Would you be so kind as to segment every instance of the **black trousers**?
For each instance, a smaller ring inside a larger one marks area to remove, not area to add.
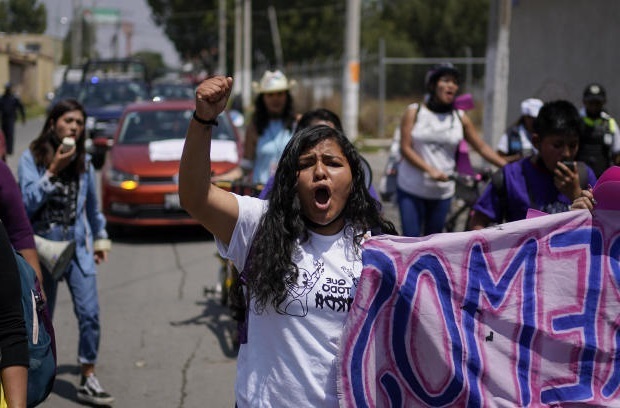
[[[2,130],[5,136],[6,146],[6,151],[8,155],[12,155],[14,148],[14,136],[15,120],[5,120],[2,124]]]

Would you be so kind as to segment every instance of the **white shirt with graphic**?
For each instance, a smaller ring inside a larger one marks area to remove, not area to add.
[[[300,243],[292,258],[299,268],[299,277],[297,283],[289,288],[288,299],[281,305],[282,315],[269,308],[261,314],[256,314],[251,299],[250,308],[247,344],[241,345],[237,361],[236,400],[239,407],[338,407],[336,376],[336,358],[340,338],[362,268],[361,253],[355,250],[351,229],[346,227],[336,235],[326,236],[310,233],[308,241]],[[232,260],[239,270],[243,269],[262,214],[267,210],[267,201],[245,196],[236,196],[239,204],[239,217],[228,247],[218,241],[218,248],[222,256]]]

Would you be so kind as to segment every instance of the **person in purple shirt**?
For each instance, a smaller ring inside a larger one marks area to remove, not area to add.
[[[4,397],[0,396],[0,406],[18,407],[19,408],[26,407],[27,399],[27,380],[29,361],[27,334],[21,300],[21,290],[19,270],[15,259],[15,255],[8,235],[2,221],[0,221],[0,348],[1,355],[0,362],[0,379],[4,392]]]
[[[538,153],[530,157],[513,162],[500,169],[486,188],[482,195],[474,206],[469,225],[470,229],[481,229],[492,223],[502,223],[525,219],[529,207],[549,214],[568,211],[573,201],[581,195],[583,190],[596,183],[596,178],[593,171],[583,163],[575,161],[578,148],[581,122],[577,109],[568,101],[560,100],[546,103],[541,109],[534,123],[534,132],[532,141]]]
[[[21,191],[8,165],[4,162],[0,160],[0,221],[3,222],[13,248],[19,252],[24,258],[34,269],[42,291],[43,291],[43,279],[34,239],[34,233],[26,212],[22,199]]]

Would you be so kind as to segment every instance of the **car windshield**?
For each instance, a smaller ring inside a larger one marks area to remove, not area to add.
[[[71,97],[77,97],[80,87],[80,83],[75,83],[65,82],[56,90],[55,97],[58,100]]]
[[[137,111],[129,112],[124,119],[117,143],[120,144],[147,144],[151,142],[172,139],[184,139],[186,134],[187,129],[194,110],[159,110],[157,111]],[[236,141],[235,132],[226,115],[221,114],[218,118],[219,125],[213,129],[212,140],[223,140]]]
[[[147,99],[147,90],[145,85],[137,82],[103,82],[90,83],[80,89],[79,100],[85,107],[95,107],[118,104],[125,105],[130,103]]]
[[[193,85],[189,84],[156,84],[152,86],[151,93],[153,100],[176,99],[195,99],[195,90]]]

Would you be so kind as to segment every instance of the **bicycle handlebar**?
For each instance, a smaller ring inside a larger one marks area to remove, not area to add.
[[[490,168],[483,168],[473,174],[466,174],[455,172],[448,176],[450,180],[457,181],[481,182],[488,181],[491,177],[494,171]]]

